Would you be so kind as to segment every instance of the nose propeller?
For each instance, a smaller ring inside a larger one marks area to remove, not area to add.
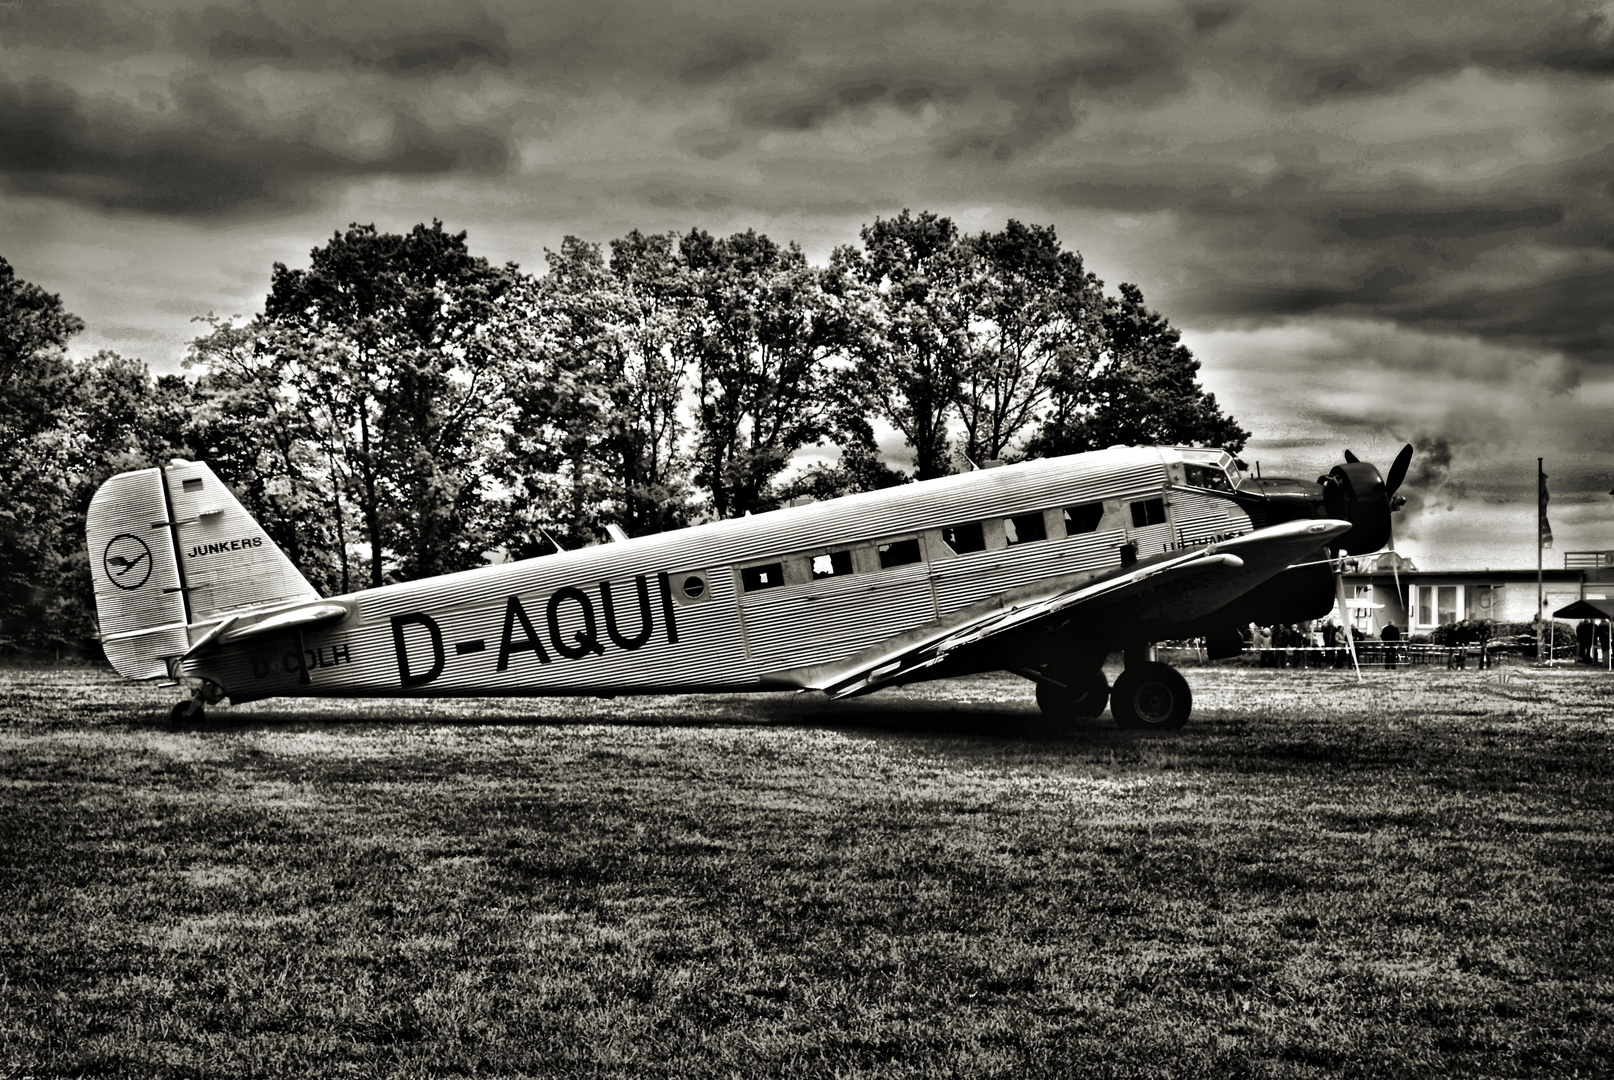
[[[1354,527],[1337,541],[1334,546],[1356,552],[1373,552],[1393,542],[1391,513],[1405,504],[1405,498],[1396,494],[1410,466],[1414,448],[1408,443],[1400,452],[1391,466],[1388,478],[1382,476],[1376,466],[1362,460],[1348,449],[1344,452],[1345,463],[1334,467],[1326,476],[1319,477],[1326,512],[1332,516],[1350,521]]]
[[[1406,477],[1414,452],[1412,444],[1405,444],[1392,464],[1386,483],[1388,495],[1393,499],[1397,498],[1396,493]],[[1400,506],[1405,504],[1405,497],[1400,497],[1401,501]],[[1392,509],[1398,509],[1399,505],[1392,505]]]
[[[1407,502],[1397,491],[1406,478],[1414,452],[1413,446],[1407,443],[1396,456],[1386,477],[1381,477],[1376,467],[1360,460],[1349,448],[1344,451],[1345,464],[1336,466],[1318,481],[1323,486],[1325,510],[1332,515],[1350,521],[1353,527],[1333,544],[1337,558],[1334,576],[1339,616],[1360,680],[1361,674],[1356,654],[1342,577],[1342,564],[1347,551],[1375,551],[1384,546],[1394,553],[1392,515]],[[1392,563],[1396,573],[1398,595],[1400,591],[1398,568]]]

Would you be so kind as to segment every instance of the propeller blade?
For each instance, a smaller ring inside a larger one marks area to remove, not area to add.
[[[1344,591],[1343,574],[1343,562],[1347,553],[1342,548],[1333,564],[1335,591],[1341,625],[1352,660],[1358,682],[1362,681],[1361,669],[1356,649]]]
[[[1388,544],[1387,549],[1393,557],[1391,563],[1397,597],[1399,603],[1402,593],[1399,578],[1399,557],[1395,551],[1394,528],[1393,524],[1394,520],[1393,514],[1390,519]]]
[[[1360,460],[1348,447],[1344,452],[1344,458],[1347,463],[1356,463]]]
[[[1398,454],[1392,465],[1386,480],[1386,490],[1388,495],[1393,496],[1405,478],[1413,456],[1414,451],[1412,444],[1406,444]]]

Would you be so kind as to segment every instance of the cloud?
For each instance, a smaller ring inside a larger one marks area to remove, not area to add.
[[[1530,206],[1522,208],[1464,207],[1452,209],[1414,211],[1392,210],[1358,216],[1343,216],[1337,220],[1336,227],[1349,238],[1362,240],[1381,240],[1399,237],[1414,237],[1432,239],[1468,238],[1522,229],[1535,229],[1556,226],[1564,220],[1564,210],[1553,206]]]
[[[157,40],[156,29],[148,19],[119,5],[110,5],[97,0],[56,0],[50,3],[17,2],[0,4],[0,41],[10,48],[33,46],[93,53],[112,47],[151,47]]]
[[[191,55],[221,62],[259,62],[291,67],[375,69],[400,78],[423,78],[464,73],[477,65],[507,66],[512,58],[503,27],[477,12],[463,13],[461,25],[440,25],[429,19],[405,29],[379,23],[362,32],[342,32],[336,28],[293,18],[274,18],[256,6],[243,10],[213,4],[197,12],[181,12],[174,17],[174,37],[180,48]]]
[[[761,38],[730,34],[721,34],[699,43],[682,59],[677,72],[680,81],[691,86],[702,87],[717,83],[750,69],[771,57],[776,48]]]
[[[131,210],[176,217],[210,217],[306,204],[318,184],[336,179],[381,175],[429,175],[459,170],[479,172],[502,169],[506,159],[502,140],[475,129],[436,131],[403,106],[375,117],[387,133],[366,146],[321,132],[318,113],[310,110],[283,117],[231,95],[205,76],[189,76],[172,84],[156,109],[143,108],[110,96],[85,97],[63,83],[41,78],[22,84],[0,81],[0,179],[11,189],[110,210]]]

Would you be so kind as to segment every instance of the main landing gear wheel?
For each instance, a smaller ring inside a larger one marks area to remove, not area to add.
[[[1119,728],[1133,730],[1178,730],[1187,722],[1192,706],[1190,691],[1185,679],[1173,668],[1165,664],[1151,661],[1129,666],[1117,679],[1111,695],[1111,710]]]
[[[170,715],[173,722],[200,722],[205,720],[205,709],[200,701],[186,700],[173,705]]]
[[[1036,690],[1036,699],[1043,716],[1049,721],[1063,724],[1080,722],[1098,717],[1103,711],[1110,695],[1110,689],[1102,671],[1094,670],[1070,675],[1068,684],[1062,687],[1047,683],[1039,683]]]

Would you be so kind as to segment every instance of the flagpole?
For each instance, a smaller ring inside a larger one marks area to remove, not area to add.
[[[1543,458],[1538,457],[1538,519],[1537,538],[1538,560],[1538,612],[1536,621],[1538,634],[1538,663],[1545,659],[1547,646],[1545,644],[1546,631],[1544,615],[1543,555],[1541,522],[1544,515],[1542,500],[1542,493],[1544,489]]]

